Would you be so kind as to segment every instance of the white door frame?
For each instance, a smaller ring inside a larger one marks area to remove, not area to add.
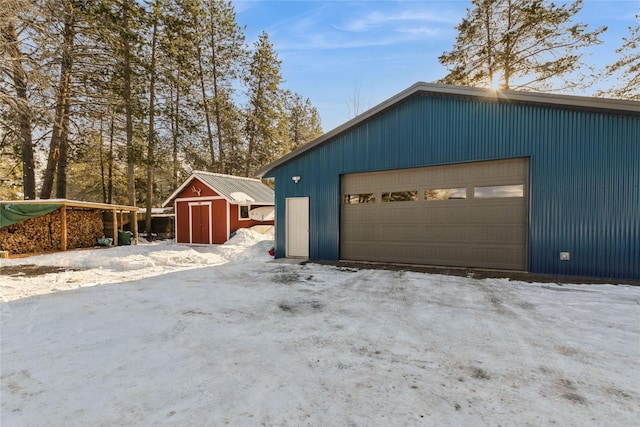
[[[295,197],[293,198],[286,198],[285,203],[285,224],[286,222],[285,237],[286,242],[285,249],[285,256],[296,258],[309,258],[309,197]]]
[[[193,206],[201,206],[205,205],[208,206],[208,211],[209,211],[208,215],[209,229],[208,244],[212,244],[213,221],[212,208],[212,201],[206,201],[208,202],[200,201],[195,202],[188,202],[189,210],[189,243],[193,245]]]

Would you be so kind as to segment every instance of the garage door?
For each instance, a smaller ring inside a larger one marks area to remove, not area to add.
[[[528,158],[512,159],[343,175],[342,179],[341,240],[341,259],[348,260],[521,270],[527,270],[528,188]]]

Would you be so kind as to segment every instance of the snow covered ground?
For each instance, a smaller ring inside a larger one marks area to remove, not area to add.
[[[0,269],[28,263],[77,269],[32,277],[1,275],[1,426],[255,426],[259,425],[296,426],[633,426],[640,418],[640,287],[621,285],[564,285],[444,276],[419,273],[350,269],[311,264],[303,265],[273,261],[267,252],[273,242],[251,232],[241,232],[227,246],[187,247],[163,243],[95,250],[87,250],[0,261]]]

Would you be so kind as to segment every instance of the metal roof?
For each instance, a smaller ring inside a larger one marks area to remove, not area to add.
[[[412,86],[338,127],[315,139],[256,171],[256,176],[263,177],[273,170],[302,154],[329,141],[333,138],[397,105],[414,96],[419,95],[437,96],[455,98],[473,99],[491,102],[537,105],[548,107],[608,113],[622,115],[640,116],[640,102],[635,101],[543,93],[506,90],[497,90],[473,87],[417,82]]]
[[[264,184],[258,179],[201,171],[193,171],[192,174],[162,205],[164,207],[168,205],[196,178],[213,190],[232,204],[237,204],[248,203],[270,205],[274,205],[274,194],[273,190]]]

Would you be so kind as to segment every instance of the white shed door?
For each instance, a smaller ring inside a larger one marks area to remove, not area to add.
[[[295,257],[308,258],[309,254],[309,197],[302,197],[298,198],[286,198],[286,257]]]

